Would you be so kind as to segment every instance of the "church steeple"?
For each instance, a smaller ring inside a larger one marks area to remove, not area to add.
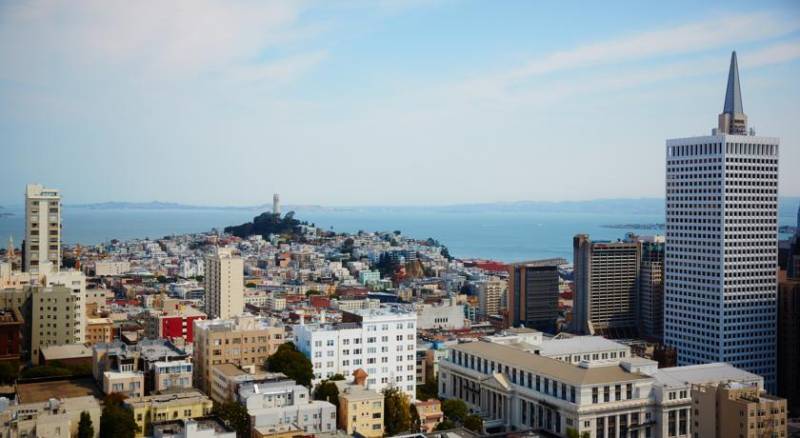
[[[718,118],[718,132],[721,133],[741,135],[747,135],[747,116],[744,114],[743,109],[738,68],[738,64],[736,52],[734,51],[731,56],[724,106],[723,111]]]

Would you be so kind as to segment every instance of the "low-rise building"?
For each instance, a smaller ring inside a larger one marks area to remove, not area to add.
[[[285,379],[285,375],[281,373],[262,372],[257,366],[251,365],[244,368],[238,366],[230,363],[212,365],[211,378],[211,389],[209,394],[214,402],[221,403],[237,399],[238,388],[240,384],[248,382],[260,382]]]
[[[693,385],[691,392],[694,412],[693,429],[695,436],[714,438],[739,437],[758,438],[787,437],[787,412],[786,399],[768,395],[757,385],[744,385],[740,383],[732,382],[720,384],[714,383]]]
[[[152,382],[152,387],[147,390],[154,393],[161,393],[169,391],[184,390],[192,388],[193,368],[193,363],[189,360],[181,360],[177,361],[161,361],[152,363],[149,371],[153,377],[147,381]]]
[[[459,304],[456,297],[444,299],[437,303],[419,303],[415,305],[417,316],[417,327],[420,329],[438,329],[455,330],[464,328],[466,325],[466,320],[463,304]]]
[[[139,371],[107,371],[103,373],[102,390],[104,394],[108,394],[115,393],[122,394],[128,397],[142,397],[145,393],[145,387],[144,374]]]
[[[304,386],[298,384],[293,380],[287,378],[264,382],[246,382],[238,385],[237,400],[246,407],[251,419],[251,423],[254,433],[263,436],[288,430],[301,431],[305,434],[312,433],[331,433],[336,431],[336,406],[326,401],[312,400],[309,389]]]
[[[236,438],[236,432],[232,429],[224,424],[219,418],[208,416],[210,417],[200,417],[192,419],[171,420],[153,424],[153,438]]]
[[[39,365],[50,365],[56,362],[62,365],[73,366],[91,366],[92,362],[92,349],[84,344],[69,344],[65,345],[48,346],[40,348]]]
[[[363,369],[358,369],[353,374],[353,382],[339,381],[335,382],[339,390],[338,401],[339,399],[338,427],[349,435],[357,434],[370,438],[383,436],[384,430],[384,396],[380,393],[365,387],[368,375]]]
[[[441,408],[441,402],[437,399],[430,399],[426,401],[419,401],[413,402],[419,418],[421,432],[428,433],[433,432],[438,424],[442,422],[445,417]]]
[[[20,335],[24,322],[18,308],[0,309],[0,362],[5,361],[9,361],[18,362],[21,354],[21,342]]]
[[[133,411],[134,420],[139,428],[135,437],[151,436],[153,432],[152,424],[170,420],[183,420],[198,417],[208,416],[211,412],[213,403],[208,397],[196,391],[184,392],[125,399],[124,405]]]
[[[86,326],[86,343],[89,345],[93,345],[99,343],[108,343],[114,341],[114,322],[109,318],[88,318]]]
[[[88,412],[94,426],[94,437],[99,437],[99,429],[101,410],[99,400],[91,396],[58,399],[52,399],[43,402],[27,403],[16,405],[10,404],[9,400],[0,398],[0,438],[35,437],[60,438],[70,438],[77,435],[81,412]]]

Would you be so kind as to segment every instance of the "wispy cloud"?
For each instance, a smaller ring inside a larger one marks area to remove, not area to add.
[[[800,21],[770,12],[725,16],[704,21],[678,25],[653,31],[648,31],[579,46],[538,56],[523,65],[470,78],[457,86],[461,89],[478,98],[503,98],[534,81],[557,73],[578,72],[607,65],[656,60],[661,60],[672,55],[688,55],[722,47],[733,48],[740,44],[764,41],[787,35],[800,30]],[[787,43],[773,46],[772,50],[761,52],[753,63],[780,62],[797,58],[797,44]],[[689,64],[675,65],[676,71],[665,73],[672,76]],[[651,76],[638,78],[640,80],[652,80]],[[663,77],[664,73],[655,72],[655,77]],[[619,77],[611,82],[620,82]],[[574,84],[580,88],[583,84]]]

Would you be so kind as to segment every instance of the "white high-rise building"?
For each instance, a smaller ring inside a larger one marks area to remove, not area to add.
[[[755,136],[753,130],[747,131],[747,118],[743,113],[736,56],[735,51],[732,56],[724,108],[719,118],[719,125],[710,136],[666,140],[666,221],[664,338],[666,343],[678,349],[678,365],[724,362],[763,376],[768,391],[775,392],[776,364],[777,215],[779,142],[777,138]]]
[[[309,358],[313,366],[315,384],[336,374],[341,374],[349,379],[358,368],[363,369],[368,375],[366,383],[368,388],[379,392],[389,386],[397,387],[414,399],[416,384],[416,336],[417,314],[413,310],[394,306],[384,306],[377,309],[362,309],[344,312],[341,323],[300,324],[293,327],[297,348]]]
[[[39,273],[42,265],[49,261],[53,270],[57,271],[61,265],[61,198],[58,190],[45,188],[41,185],[29,183],[26,187],[25,201],[26,207],[26,229],[24,245],[24,264],[23,268],[25,272]]]
[[[276,215],[280,215],[280,197],[278,193],[273,194],[273,214]]]
[[[205,302],[206,312],[209,318],[229,319],[242,313],[244,309],[244,268],[242,258],[233,254],[230,248],[218,248],[215,253],[206,257],[204,270]]]

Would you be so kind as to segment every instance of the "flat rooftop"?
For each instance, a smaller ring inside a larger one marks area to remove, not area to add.
[[[71,398],[89,396],[100,398],[103,396],[92,377],[85,377],[85,378],[29,383],[19,383],[17,386],[17,396],[20,403],[29,403],[44,402],[52,398]]]
[[[507,345],[483,341],[478,341],[461,344],[451,347],[454,350],[476,355],[529,372],[546,375],[566,383],[577,384],[595,384],[621,382],[626,382],[652,378],[641,374],[629,372],[616,365],[588,368],[584,368],[522,350],[516,347]]]
[[[92,357],[92,348],[82,344],[68,344],[64,345],[46,346],[41,348],[41,354],[47,361],[72,358],[83,358]]]
[[[576,336],[569,338],[555,339],[543,341],[539,348],[541,355],[550,357],[568,354],[578,354],[602,351],[608,351],[629,350],[629,347],[601,336]]]
[[[687,384],[699,384],[730,381],[748,382],[763,381],[762,377],[738,368],[726,363],[716,363],[703,364],[657,369],[652,376],[658,381],[664,384],[672,386],[683,386]]]

